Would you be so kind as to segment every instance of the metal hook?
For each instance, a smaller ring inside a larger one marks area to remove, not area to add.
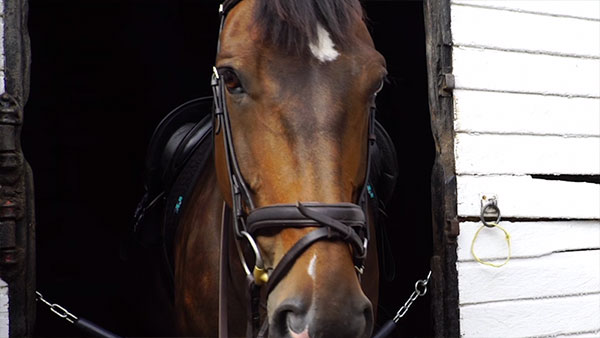
[[[493,228],[494,227],[499,223],[501,219],[501,215],[500,210],[496,204],[497,203],[488,203],[482,208],[480,218],[481,218],[481,222],[487,227]],[[486,222],[485,217],[484,217],[487,212],[492,213],[497,213],[497,217],[495,221],[490,223]]]
[[[495,195],[491,196],[483,195],[481,198],[481,208],[480,219],[482,223],[486,226],[491,228],[496,226],[500,222],[501,218],[501,214],[498,205],[497,197]],[[496,220],[492,222],[487,222],[485,219],[486,216],[491,217],[497,214]]]

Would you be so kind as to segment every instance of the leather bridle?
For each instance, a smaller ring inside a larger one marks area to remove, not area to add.
[[[366,167],[364,180],[358,203],[317,203],[277,204],[256,208],[250,191],[242,175],[236,156],[228,109],[225,96],[225,86],[216,68],[213,67],[212,85],[214,97],[214,137],[222,133],[227,171],[230,184],[232,205],[224,207],[222,230],[220,288],[220,337],[227,337],[227,303],[228,253],[228,241],[231,223],[241,261],[247,276],[248,288],[250,292],[250,303],[247,335],[251,337],[257,334],[259,326],[258,300],[260,296],[260,286],[266,284],[267,296],[286,275],[300,255],[316,242],[323,240],[339,240],[349,243],[352,247],[355,267],[361,275],[370,237],[367,219],[367,191],[372,149],[375,143],[374,122],[375,108],[371,107],[369,113],[369,129]],[[262,231],[301,227],[313,227],[317,228],[304,236],[285,254],[273,270],[269,274],[265,268],[255,237]],[[241,240],[246,240],[255,255],[254,269],[251,273],[240,246]],[[219,11],[221,18],[218,47],[227,14],[241,0],[227,2],[228,6],[221,6]],[[259,336],[266,333],[267,325],[263,325]]]

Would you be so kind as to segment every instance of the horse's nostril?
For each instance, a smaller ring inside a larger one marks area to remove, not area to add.
[[[306,316],[290,311],[288,313],[287,311],[286,321],[287,327],[293,332],[298,334],[306,330]]]
[[[272,316],[270,331],[272,337],[304,338],[311,337],[348,337],[365,338],[370,336],[373,328],[373,314],[371,302],[364,296],[357,297],[346,297],[342,300],[338,299],[322,303],[305,306],[303,302],[296,300],[287,300],[278,307]]]
[[[276,311],[273,318],[273,323],[278,334],[277,336],[284,337],[295,336],[292,334],[299,334],[305,331],[307,324],[306,311],[304,306],[299,302],[291,300],[287,300],[285,303],[280,305]]]

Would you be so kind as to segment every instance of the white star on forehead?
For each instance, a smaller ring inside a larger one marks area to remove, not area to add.
[[[317,26],[317,42],[309,42],[309,47],[312,53],[316,58],[322,62],[327,62],[334,61],[340,55],[338,51],[334,48],[335,46],[332,40],[331,40],[329,32],[319,23]]]

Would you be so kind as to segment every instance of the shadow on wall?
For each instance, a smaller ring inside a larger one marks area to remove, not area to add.
[[[131,224],[133,212],[142,192],[142,173],[146,147],[154,127],[170,109],[191,98],[210,94],[210,68],[214,60],[218,19],[216,12],[217,1],[166,0],[138,1],[30,0],[29,25],[33,56],[30,99],[25,110],[25,124],[22,135],[24,152],[33,169],[36,193],[38,289],[48,298],[116,332],[129,335],[142,335],[125,304],[129,291],[125,278],[128,267],[119,259],[119,246],[125,232]],[[414,282],[427,274],[431,251],[430,174],[434,153],[428,115],[422,2],[371,1],[366,3],[369,22],[377,47],[387,59],[391,81],[380,95],[378,118],[390,133],[397,147],[401,172],[393,203],[389,208],[388,231],[395,259],[396,277],[392,282],[381,281],[380,321],[391,318],[413,290]],[[415,304],[396,332],[395,336],[432,336],[427,296]],[[72,336],[80,334],[62,320],[57,319],[44,308],[38,307],[36,336]]]

